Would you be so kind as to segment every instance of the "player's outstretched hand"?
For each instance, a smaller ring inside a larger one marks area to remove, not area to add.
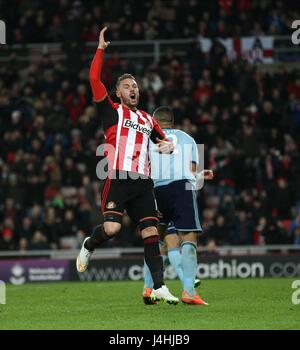
[[[99,39],[99,43],[98,48],[105,49],[107,48],[110,43],[109,41],[105,41],[104,36],[104,34],[107,29],[106,25],[100,32]]]
[[[156,138],[157,144],[158,147],[156,151],[160,153],[167,154],[169,154],[173,152],[174,150],[174,146],[172,142],[159,139],[160,138]]]
[[[214,178],[214,174],[212,170],[203,170],[203,176],[205,180],[212,180]]]

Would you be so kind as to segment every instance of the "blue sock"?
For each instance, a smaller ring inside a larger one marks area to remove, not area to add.
[[[194,287],[194,283],[196,274],[197,266],[197,259],[196,244],[192,242],[187,241],[182,243],[182,257],[183,279],[183,289],[191,295],[195,295],[196,293]]]
[[[153,281],[150,270],[149,269],[144,259],[144,288],[148,288],[153,289]],[[163,265],[164,265],[166,260],[167,260],[167,256],[163,255],[162,254],[163,261]]]
[[[182,259],[179,247],[177,248],[172,248],[168,250],[168,257],[171,265],[172,265],[176,272],[178,277],[183,284],[183,271],[181,263],[181,259]]]

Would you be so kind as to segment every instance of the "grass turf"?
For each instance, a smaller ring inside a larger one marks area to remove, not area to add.
[[[240,279],[206,280],[199,289],[202,298],[210,304],[208,307],[187,305],[181,303],[175,306],[166,304],[152,305],[144,305],[141,298],[142,282],[79,282],[57,283],[38,283],[19,286],[7,285],[6,305],[0,305],[0,330],[37,330],[86,329],[109,330],[172,330],[229,329],[300,329],[300,305],[292,304],[291,297],[294,290],[291,287],[293,279],[289,278],[275,279]],[[181,286],[179,281],[166,281],[173,294],[179,296],[181,292]]]

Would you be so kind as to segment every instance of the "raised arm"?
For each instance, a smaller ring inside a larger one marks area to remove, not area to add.
[[[99,38],[99,42],[97,50],[93,59],[91,65],[89,73],[89,78],[93,94],[93,98],[95,102],[100,102],[104,100],[108,94],[106,89],[104,85],[101,80],[101,76],[103,59],[103,55],[104,51],[110,43],[111,42],[106,42],[104,38],[104,34],[108,27],[104,27],[100,32]]]

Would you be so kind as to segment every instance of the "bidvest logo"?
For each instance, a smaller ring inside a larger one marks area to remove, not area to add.
[[[138,123],[133,122],[132,120],[126,119],[123,122],[123,127],[128,128],[130,128],[142,133],[149,135],[151,134],[151,129],[148,128],[144,125],[142,125]]]
[[[0,44],[6,45],[4,44],[6,44],[6,26],[4,21],[0,20]]]

